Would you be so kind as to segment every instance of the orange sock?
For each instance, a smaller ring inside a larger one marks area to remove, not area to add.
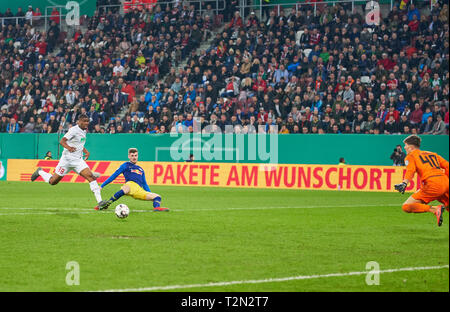
[[[425,204],[417,203],[413,203],[411,204],[404,204],[402,207],[403,211],[410,213],[420,213],[429,212],[430,210],[430,206]]]

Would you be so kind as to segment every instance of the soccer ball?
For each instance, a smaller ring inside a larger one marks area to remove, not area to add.
[[[115,209],[115,213],[118,218],[126,218],[129,214],[129,209],[127,205],[123,204],[118,204]]]

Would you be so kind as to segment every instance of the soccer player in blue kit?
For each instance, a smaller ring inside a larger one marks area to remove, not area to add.
[[[124,175],[126,183],[122,186],[120,190],[113,195],[110,199],[101,201],[95,208],[97,210],[103,210],[108,208],[110,204],[117,200],[121,197],[125,195],[131,196],[136,199],[153,201],[153,211],[170,211],[166,208],[160,207],[161,197],[160,195],[151,192],[146,180],[144,170],[136,164],[138,159],[138,150],[135,148],[130,148],[128,151],[129,162],[124,163],[115,171],[113,175],[108,178],[101,186],[102,190],[107,185],[115,180],[120,174]]]

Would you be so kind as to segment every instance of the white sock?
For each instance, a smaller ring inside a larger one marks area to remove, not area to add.
[[[101,191],[101,190],[96,181],[89,182],[91,190],[94,194],[94,195],[96,199],[98,204],[101,200],[102,202]]]
[[[42,170],[41,171],[40,169],[39,174],[44,180],[44,181],[48,183],[50,179],[52,176],[51,174],[46,172]]]

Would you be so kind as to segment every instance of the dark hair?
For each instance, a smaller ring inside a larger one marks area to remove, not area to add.
[[[137,148],[129,148],[128,150],[128,154],[137,153],[138,152]]]
[[[403,142],[406,144],[416,146],[418,148],[420,148],[421,142],[421,138],[419,136],[415,135],[409,135]]]
[[[79,120],[84,119],[89,119],[89,116],[86,114],[82,114],[79,116]]]

